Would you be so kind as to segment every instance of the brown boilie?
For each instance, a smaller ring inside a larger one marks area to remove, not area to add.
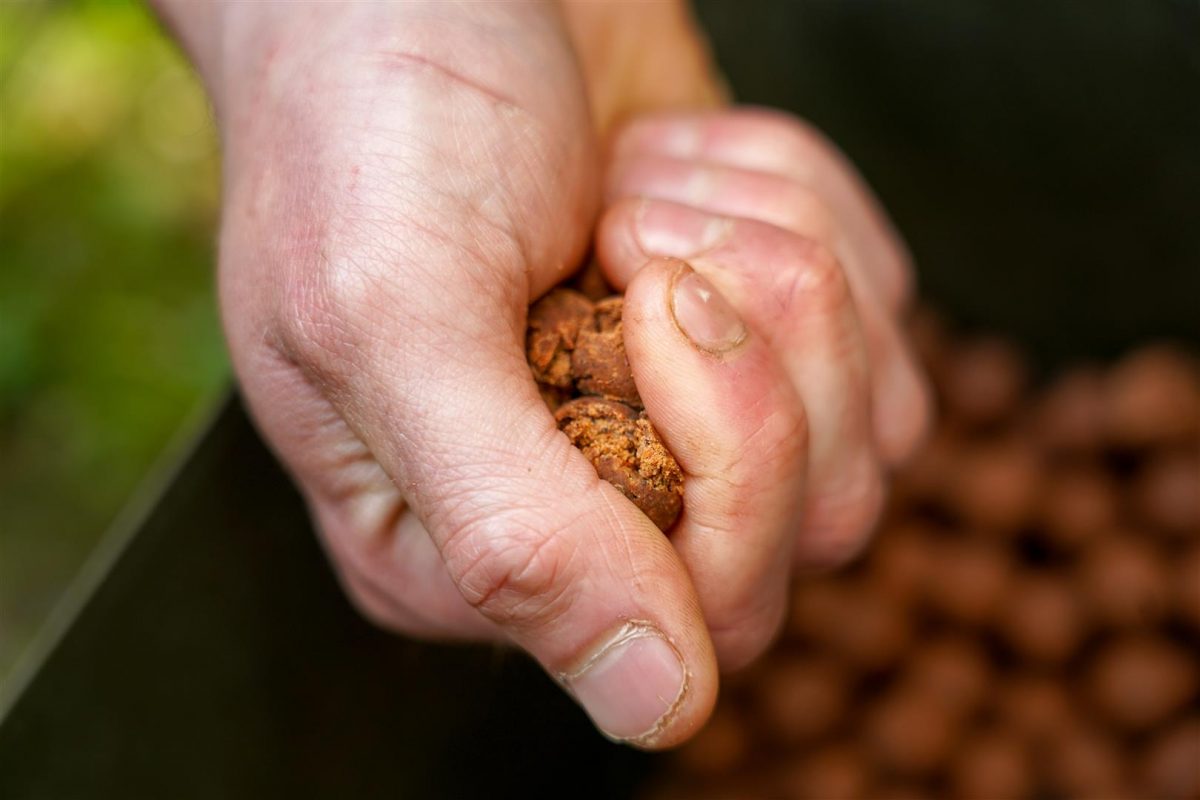
[[[563,403],[554,414],[559,427],[593,464],[599,476],[615,486],[664,532],[675,522],[682,508],[683,476],[679,466],[661,441],[645,414],[619,402],[596,397],[581,397]]]
[[[682,511],[683,473],[644,412],[624,348],[622,321],[623,298],[614,295],[595,302],[573,289],[555,288],[530,308],[526,336],[526,357],[543,399],[554,413],[559,428],[592,463],[598,475],[616,487],[662,530],[670,529]]]
[[[573,352],[583,330],[594,325],[593,304],[580,293],[566,289],[555,289],[530,308],[527,322],[526,357],[538,385],[570,391],[574,382],[571,364]]]

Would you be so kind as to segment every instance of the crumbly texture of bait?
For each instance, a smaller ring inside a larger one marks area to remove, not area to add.
[[[526,337],[526,356],[543,399],[572,443],[590,459],[600,477],[614,485],[665,532],[676,520],[682,509],[683,473],[646,416],[625,353],[622,323],[623,298],[615,295],[594,301],[574,289],[556,288],[530,308]]]
[[[623,302],[621,297],[610,297],[595,303],[594,326],[582,328],[571,356],[571,368],[579,394],[597,396],[619,401],[637,408],[642,405],[627,358],[623,340],[622,316]]]
[[[539,385],[559,389],[570,390],[574,384],[572,369],[572,353],[579,341],[581,331],[595,326],[595,316],[592,302],[581,293],[568,289],[555,289],[532,306],[529,312],[526,336],[526,350],[527,360]]]
[[[683,473],[644,414],[620,402],[595,397],[582,397],[571,400],[559,407],[555,415],[559,427],[593,464],[599,476],[612,484],[634,503],[662,530],[667,530],[677,519],[682,509],[683,489]]]

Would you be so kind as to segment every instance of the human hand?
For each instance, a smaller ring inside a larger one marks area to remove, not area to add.
[[[597,253],[610,283],[636,294],[640,268],[650,265],[663,272],[662,259],[685,261],[707,282],[768,345],[796,395],[809,440],[801,482],[805,499],[801,521],[791,527],[798,564],[819,566],[843,562],[861,548],[882,504],[885,470],[908,457],[924,435],[930,416],[928,389],[901,330],[901,317],[911,294],[912,271],[907,252],[870,193],[844,157],[813,128],[788,115],[756,108],[643,116],[620,130],[611,144],[605,184],[608,209],[597,231]],[[657,347],[637,333],[637,320],[625,324],[634,372],[679,363],[653,355]],[[676,397],[691,397],[684,375],[667,382]],[[676,535],[675,545],[686,549],[686,537]]]
[[[220,46],[196,45],[220,114],[226,152],[220,283],[224,318],[234,363],[255,419],[301,487],[343,583],[360,608],[382,625],[418,636],[506,639],[526,649],[567,686],[607,734],[645,746],[668,746],[689,736],[706,718],[716,694],[717,665],[738,666],[766,646],[781,616],[786,562],[773,557],[801,514],[808,424],[791,378],[751,313],[740,341],[717,357],[711,337],[739,330],[720,322],[694,283],[657,264],[631,285],[628,303],[638,303],[628,335],[640,391],[660,432],[693,473],[675,548],[557,433],[529,375],[521,347],[526,306],[578,264],[590,239],[600,191],[593,116],[583,98],[603,96],[590,75],[585,85],[560,17],[549,6],[363,6],[276,13],[269,7],[228,7]],[[620,258],[620,204],[606,222],[608,262],[615,277],[640,267],[634,254]],[[691,311],[707,351],[680,337],[670,309],[682,320]],[[713,404],[700,408],[671,400],[698,387]],[[728,565],[713,557],[743,553]]]

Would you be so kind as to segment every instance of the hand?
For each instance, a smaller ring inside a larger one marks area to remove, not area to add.
[[[604,75],[622,74],[572,43],[573,22],[550,5],[362,5],[292,9],[234,4],[195,23],[219,35],[191,39],[219,111],[226,151],[220,282],[223,312],[234,364],[257,422],[301,487],[342,581],[358,605],[380,624],[418,636],[502,639],[524,647],[567,686],[606,734],[644,746],[670,746],[700,727],[715,700],[718,663],[740,665],[767,645],[781,616],[787,561],[773,557],[795,534],[806,504],[801,477],[810,461],[808,431],[817,424],[783,358],[784,342],[764,336],[764,316],[699,260],[695,266],[734,301],[727,308],[675,262],[653,262],[630,285],[629,341],[640,391],[659,430],[691,474],[674,547],[558,433],[531,380],[521,349],[526,306],[580,263],[592,233],[601,190],[594,127],[652,101],[625,96]],[[619,203],[605,220],[601,244],[614,277],[631,274],[647,260],[642,252],[621,248],[622,208],[631,221],[636,209]],[[865,380],[847,390],[845,404],[861,404]],[[839,284],[831,277],[814,288],[814,297]],[[740,242],[750,222],[732,228]]]
[[[906,251],[854,169],[818,132],[788,115],[762,110],[654,115],[631,123],[614,138],[606,180],[608,210],[597,231],[598,254],[611,284],[637,294],[640,268],[663,258],[685,260],[704,277],[688,279],[723,297],[772,352],[780,373],[790,384],[809,439],[804,462],[778,480],[805,494],[802,519],[786,521],[782,534],[794,547],[800,566],[838,565],[856,553],[874,523],[884,495],[883,471],[908,457],[925,434],[930,414],[928,389],[904,338],[899,319],[911,294],[911,268]],[[641,388],[643,372],[682,362],[662,356],[638,329],[636,320],[626,325],[633,368]],[[666,382],[676,403],[700,394],[681,373]],[[647,399],[654,420],[682,410],[659,410]],[[677,534],[672,540],[686,555],[689,538]],[[689,443],[667,441],[680,456]],[[705,417],[698,401],[690,416]],[[762,483],[766,478],[747,473],[746,479]],[[701,589],[702,604],[712,596]]]

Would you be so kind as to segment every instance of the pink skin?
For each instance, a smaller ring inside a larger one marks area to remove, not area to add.
[[[647,228],[667,228],[696,234],[712,225],[713,216],[689,207],[657,200],[623,202],[612,208],[601,224],[598,251],[616,280],[623,284],[629,267],[647,254],[686,257],[693,267],[704,274],[739,311],[754,331],[771,344],[802,405],[809,424],[809,493],[797,543],[803,559],[819,565],[838,564],[854,553],[875,521],[882,499],[882,480],[870,429],[867,361],[853,302],[838,262],[816,242],[750,219],[728,219],[721,235],[708,247],[697,249],[650,233]]]
[[[894,325],[909,280],[902,251],[844,164],[820,148],[799,145],[799,124],[762,112],[652,118],[617,135],[607,192],[612,205],[597,232],[604,164],[587,98],[605,59],[577,52],[556,7],[548,4],[357,4],[349,6],[231,4],[220,9],[160,0],[203,70],[220,117],[226,156],[220,275],[222,310],[234,365],[257,424],[300,485],[347,592],[369,617],[387,628],[425,637],[505,640],[524,648],[561,679],[609,734],[648,748],[676,745],[701,726],[715,701],[718,668],[745,665],[765,648],[779,626],[793,550],[827,564],[861,547],[881,493],[882,450],[895,461],[919,438],[928,410]],[[627,289],[626,334],[634,374],[651,418],[687,473],[684,515],[668,540],[570,446],[541,402],[522,355],[525,309],[579,263],[594,232],[607,271]],[[633,195],[661,195],[659,223],[719,236],[710,246],[684,242],[680,252],[716,289],[685,279],[691,268],[638,243],[655,222]],[[718,163],[728,176],[709,195],[690,195],[701,162]],[[705,339],[741,331],[731,347],[698,347],[684,332]],[[657,669],[637,693],[612,683]],[[853,253],[854,276],[832,256]],[[701,289],[681,300],[680,285]]]
[[[872,410],[875,444],[886,463],[894,465],[905,460],[925,434],[929,416],[929,393],[899,326],[899,315],[905,310],[911,290],[909,257],[872,197],[845,159],[813,129],[785,115],[756,108],[721,113],[658,115],[634,121],[615,138],[605,194],[610,204],[626,197],[647,197],[675,202],[716,214],[757,220],[821,244],[843,264],[872,365]]]
[[[801,513],[809,436],[804,410],[768,340],[749,330],[738,345],[716,354],[695,348],[684,334],[672,315],[672,287],[691,269],[682,262],[666,259],[640,259],[639,269],[627,288],[624,315],[626,345],[635,379],[649,415],[685,473],[684,512],[670,539],[689,570],[723,668],[738,669],[760,654],[772,641],[784,616],[790,555]]]

